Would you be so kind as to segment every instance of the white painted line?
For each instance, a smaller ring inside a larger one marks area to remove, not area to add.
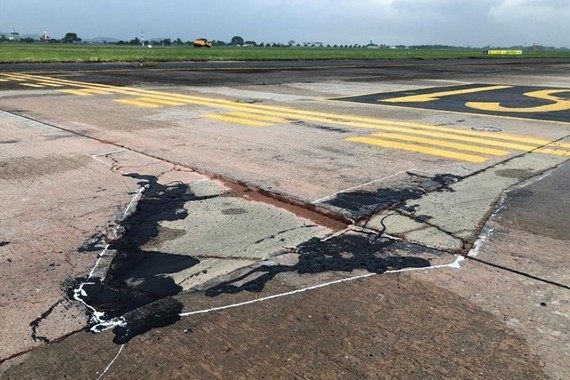
[[[104,375],[111,367],[117,359],[121,353],[125,345],[123,343],[120,348],[118,352],[111,362],[109,364],[104,370],[101,374],[97,379],[98,380],[100,380]]]
[[[310,202],[313,204],[317,204],[334,197],[339,194],[348,192],[379,182],[399,175],[408,172],[413,172],[413,171],[421,173],[421,171],[417,169],[411,168],[413,169],[407,169],[385,177],[372,181],[356,186],[343,190],[337,192],[323,198]],[[425,174],[429,174],[430,173],[424,172]]]
[[[90,156],[97,161],[111,168],[114,166],[98,158],[101,157],[108,156],[108,155],[125,152],[125,151],[129,151],[126,149],[122,149],[120,150],[119,150],[103,153]]]
[[[109,244],[106,244],[103,250],[98,254],[98,258],[91,270],[86,281],[79,284],[77,288],[73,290],[73,299],[83,304],[92,314],[92,321],[97,323],[89,329],[93,332],[101,332],[125,324],[125,320],[121,317],[108,320],[104,319],[105,314],[96,310],[95,308],[84,301],[83,297],[87,297],[88,295],[84,288],[85,285],[96,285],[96,283],[90,281],[93,277],[96,270],[100,264],[101,260],[105,257],[108,251]],[[144,192],[149,187],[148,183],[143,186],[142,185],[133,197],[125,209],[119,222],[121,222],[125,220],[136,201],[138,201]],[[112,166],[97,158],[98,157],[121,152],[126,151],[126,149],[96,155],[92,155],[92,158],[108,166]],[[113,235],[118,235],[119,225],[114,228]]]
[[[120,222],[124,221],[127,216],[130,209],[135,202],[141,197],[145,190],[149,189],[149,184],[145,184],[147,185],[142,186],[135,195],[124,211],[122,218],[121,217]],[[115,232],[117,232],[117,228],[116,227]]]
[[[204,314],[216,311],[224,310],[257,303],[288,296],[337,284],[356,280],[378,275],[378,273],[367,273],[367,274],[351,277],[320,284],[305,288],[283,293],[281,293],[244,302],[217,307],[203,310],[199,310],[185,313],[178,314],[183,317],[200,314]],[[456,269],[460,269],[460,263],[466,259],[462,256],[457,256],[455,261],[453,263],[421,268],[409,268],[383,272],[382,274],[407,272],[416,271],[423,271],[446,268]]]
[[[494,227],[490,228],[484,228],[482,233],[474,243],[473,247],[472,248],[469,252],[467,256],[470,257],[476,257],[479,253],[481,248],[488,240],[491,236],[494,231]]]
[[[120,153],[127,151],[129,151],[126,149],[119,149],[121,150],[117,150],[103,153],[94,155],[92,155],[92,157],[96,158],[94,157],[106,156],[111,154]]]

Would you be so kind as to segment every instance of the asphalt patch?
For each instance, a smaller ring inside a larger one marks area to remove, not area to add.
[[[113,342],[117,344],[122,344],[126,343],[136,336],[147,332],[155,328],[164,327],[174,323],[180,320],[180,314],[183,308],[183,304],[173,298],[168,297],[144,306],[127,313],[122,316],[126,323],[122,326],[118,326],[113,329],[115,336]]]
[[[107,252],[116,252],[104,279],[94,279],[80,278],[76,280],[76,285],[83,284],[84,295],[82,300],[104,314],[106,320],[122,316],[128,324],[117,330],[117,341],[128,340],[138,333],[144,332],[160,323],[154,319],[144,321],[147,316],[162,315],[161,321],[175,321],[164,306],[173,303],[156,303],[183,291],[168,274],[179,272],[198,264],[199,260],[188,256],[145,250],[145,246],[159,238],[161,222],[185,219],[189,215],[184,206],[187,202],[204,200],[212,197],[198,197],[192,192],[187,184],[179,183],[168,185],[159,184],[156,177],[131,174],[127,175],[140,180],[139,185],[147,187],[133,212],[122,222],[119,229],[123,234],[115,240],[108,243]],[[84,252],[98,251],[107,244],[105,235],[97,232],[77,251]],[[159,314],[149,311],[158,306]],[[151,307],[144,309],[148,305],[156,305]],[[169,234],[176,235],[176,231]]]
[[[376,213],[384,209],[402,208],[407,201],[421,198],[426,193],[432,191],[454,191],[448,186],[458,181],[462,178],[451,174],[439,174],[432,177],[421,176],[414,173],[408,172],[408,178],[407,183],[391,188],[379,188],[375,190],[367,191],[360,191],[342,192],[338,194],[333,198],[322,203],[340,211],[354,221],[359,221]]]
[[[429,261],[421,257],[411,256],[404,257],[392,255],[386,250],[396,241],[374,235],[347,233],[325,240],[313,238],[297,247],[296,251],[299,255],[299,263],[292,265],[262,265],[230,281],[221,283],[206,290],[205,296],[214,297],[225,293],[232,294],[244,291],[253,292],[261,292],[269,281],[280,273],[295,272],[299,274],[314,274],[333,271],[350,272],[359,269],[364,269],[370,272],[379,274],[391,270],[397,270],[407,268],[421,268],[430,266]],[[246,281],[249,276],[252,280]]]

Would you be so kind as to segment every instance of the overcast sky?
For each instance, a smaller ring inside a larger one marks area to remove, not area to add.
[[[371,41],[378,44],[444,44],[480,47],[485,45],[506,46],[537,43],[542,45],[570,47],[570,0],[200,0],[144,0],[128,1],[106,0],[0,0],[0,32],[10,32],[15,30],[21,34],[40,34],[46,31],[54,38],[61,38],[68,32],[75,32],[80,38],[111,37],[127,40],[140,36],[143,29],[145,38],[180,38],[185,41],[200,37],[217,40],[229,41],[235,35],[258,42],[322,42],[326,44],[365,44]]]

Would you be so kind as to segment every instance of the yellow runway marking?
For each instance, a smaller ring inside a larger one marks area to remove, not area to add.
[[[410,151],[449,158],[476,163],[481,163],[487,161],[487,158],[479,156],[438,149],[408,144],[372,138],[362,137],[353,137],[346,139],[346,141],[357,142],[388,148],[393,148],[403,150]]]
[[[139,100],[133,99],[120,99],[118,100],[114,100],[115,102],[124,104],[132,106],[135,106],[147,108],[158,108],[161,106],[156,104],[145,102]]]
[[[142,102],[155,104],[160,105],[180,106],[186,104],[184,103],[168,100],[151,98],[149,97],[144,97],[143,98],[139,98],[135,99],[138,100]]]
[[[530,107],[506,107],[502,106],[497,102],[467,102],[465,106],[475,109],[487,111],[495,111],[515,113],[525,113],[548,112],[565,111],[570,110],[570,100],[564,99],[551,95],[562,92],[568,92],[568,90],[554,90],[543,90],[524,93],[525,96],[538,99],[551,101],[553,103],[545,105]]]
[[[60,84],[56,84],[47,82],[38,82],[38,84],[39,84],[46,87],[54,87],[52,88],[60,87],[64,87]]]
[[[44,88],[45,86],[37,84],[29,83],[20,83],[20,85],[28,87],[37,88]]]
[[[282,118],[265,115],[259,115],[243,112],[233,112],[228,115],[239,117],[242,118],[248,118],[262,120],[283,124],[288,123],[288,120]]]
[[[79,90],[87,94],[100,95],[106,95],[110,94],[109,92],[104,90],[93,88],[86,88],[81,90]]]
[[[61,92],[73,95],[82,96],[90,96],[93,94],[87,93],[83,90],[78,90],[68,89],[64,89],[66,90],[61,90]]]
[[[373,137],[380,137],[384,139],[398,140],[436,146],[452,148],[458,150],[467,151],[497,156],[505,156],[509,154],[509,151],[487,148],[479,146],[456,143],[445,141],[399,134],[384,132],[373,133]]]
[[[512,88],[512,86],[507,86],[495,85],[493,86],[489,86],[473,88],[466,89],[445,91],[425,94],[413,95],[393,98],[389,99],[381,100],[383,102],[397,103],[418,102],[428,102],[438,100],[442,97],[458,95],[474,93],[499,90],[508,88]]]
[[[211,114],[209,115],[205,115],[206,117],[223,121],[244,125],[256,127],[266,127],[271,126],[271,124],[259,121],[257,121],[241,118],[221,115]]]
[[[21,78],[14,75],[4,75],[9,79],[7,80],[21,82],[26,81],[26,79]]]
[[[127,105],[154,108],[164,105],[197,105],[232,111],[227,115],[213,114],[206,116],[214,119],[243,125],[265,127],[278,123],[283,124],[293,120],[298,120],[394,133],[378,134],[376,138],[355,137],[346,140],[396,149],[400,145],[402,150],[410,150],[424,153],[473,162],[482,162],[488,159],[484,157],[419,146],[421,144],[444,147],[459,150],[479,153],[492,156],[503,156],[514,151],[531,151],[562,156],[570,155],[570,144],[532,137],[488,132],[478,132],[470,130],[406,122],[384,120],[364,117],[294,109],[286,107],[255,104],[245,104],[223,99],[198,97],[189,95],[81,82],[22,74],[14,77],[20,80],[39,81],[75,87],[79,90],[61,90],[65,92],[86,96],[85,90],[95,90],[101,93],[134,96],[134,99],[122,99],[114,101]],[[460,91],[464,93],[496,90],[500,88],[507,88],[511,86],[486,86],[471,89],[425,94],[434,100],[438,97],[456,95]],[[388,139],[409,142],[413,144],[397,143]],[[539,96],[553,96],[550,92]]]

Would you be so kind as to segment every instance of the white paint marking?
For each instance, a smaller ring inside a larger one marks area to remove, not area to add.
[[[249,301],[201,310],[178,314],[182,317],[200,314],[204,314],[216,311],[224,310],[257,303],[288,296],[337,284],[356,280],[378,275],[378,273],[367,273],[367,274],[346,278],[309,287],[288,292],[273,295]],[[456,260],[453,263],[421,268],[409,268],[383,272],[383,274],[408,272],[415,271],[425,271],[445,268],[458,269],[462,266],[459,264],[466,259],[462,256],[457,256]]]
[[[478,238],[475,242],[473,248],[469,252],[467,256],[470,257],[476,257],[479,253],[482,247],[489,239],[492,235],[496,227],[492,225],[494,220],[500,212],[506,208],[506,201],[510,193],[513,191],[524,188],[539,181],[540,181],[549,176],[554,172],[554,168],[540,175],[529,179],[519,184],[517,184],[513,187],[502,193],[501,196],[488,220]]]
[[[121,153],[129,150],[125,149],[122,149],[120,150],[119,150],[103,153],[90,156],[97,161],[107,166],[112,168],[114,166],[98,158],[101,157],[102,157],[117,153]]]
[[[412,171],[416,172],[421,173],[421,171],[417,169],[407,169],[385,177],[372,181],[356,186],[343,190],[337,192],[323,198],[310,202],[313,204],[317,204],[334,197],[339,194],[349,192],[378,182],[386,180],[404,173],[411,172],[414,174]],[[426,174],[430,174],[425,172],[424,172]]]
[[[96,324],[89,329],[93,332],[101,332],[119,326],[125,326],[125,320],[121,317],[107,320],[104,313],[99,311],[95,308],[87,303],[83,298],[88,296],[88,295],[84,288],[87,285],[96,285],[98,282],[89,281],[94,278],[94,275],[96,270],[100,264],[101,260],[107,255],[109,244],[106,244],[103,250],[98,254],[98,258],[91,270],[86,281],[79,284],[77,288],[73,290],[73,298],[84,305],[92,314],[91,320]],[[136,194],[134,195],[124,211],[118,225],[114,229],[112,234],[116,237],[118,234],[120,223],[122,222],[127,218],[132,207],[142,196],[142,194],[148,189],[149,185],[148,183],[139,188]],[[128,150],[124,149],[121,150],[94,155],[92,155],[92,158],[108,166],[112,166],[97,158],[98,157],[110,155],[110,154],[123,152]]]
[[[120,348],[118,352],[111,362],[109,364],[104,370],[101,374],[97,379],[98,380],[100,380],[111,367],[117,359],[121,353],[125,345],[123,343]]]

